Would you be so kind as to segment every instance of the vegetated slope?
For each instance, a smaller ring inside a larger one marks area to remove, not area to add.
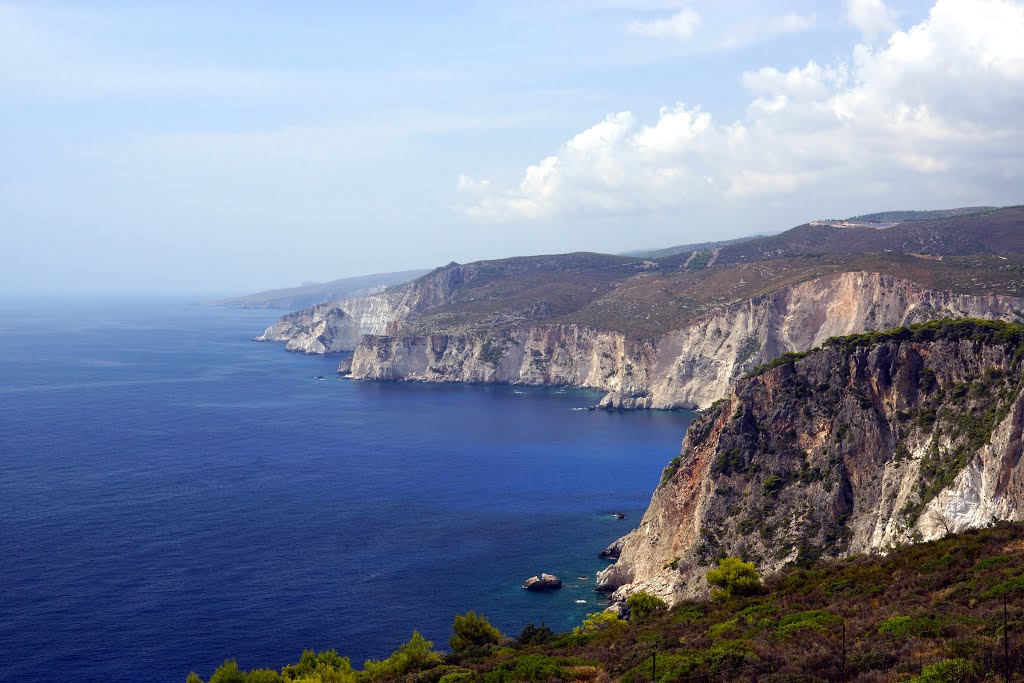
[[[619,560],[599,575],[598,586],[621,600],[635,590],[651,591],[671,601],[705,593],[704,573],[721,555],[743,555],[769,573],[809,558],[888,549],[899,544],[984,525],[999,519],[1024,519],[1024,326],[983,320],[946,320],[897,329],[833,339],[811,353],[783,355],[736,384],[728,397],[712,407],[688,429],[681,454],[667,468],[638,529],[618,541],[609,552]]]
[[[725,247],[719,252],[716,263],[723,265],[804,254],[825,253],[847,253],[890,252],[941,255],[1007,254],[1024,252],[1024,232],[1019,228],[1024,221],[1024,206],[1013,206],[975,214],[906,222],[887,228],[861,227],[843,227],[810,223],[799,226],[781,234]]]
[[[960,217],[994,211],[999,207],[980,206],[939,210],[904,210],[886,211],[860,215],[845,219],[850,222],[864,222],[887,223]]]
[[[270,290],[242,296],[210,302],[213,305],[262,309],[286,309],[291,310],[308,307],[321,303],[345,298],[370,295],[390,286],[402,284],[426,274],[428,270],[412,270],[345,278],[323,283],[312,283],[296,287]]]
[[[860,555],[841,560],[819,561],[770,578],[761,594],[713,602],[693,601],[624,622],[610,616],[591,619],[576,632],[558,635],[530,624],[518,638],[441,656],[415,641],[402,646],[392,658],[358,673],[330,652],[320,657],[320,679],[311,674],[318,664],[311,653],[303,656],[304,666],[284,667],[285,678],[273,671],[239,672],[229,663],[209,680],[263,683],[285,680],[322,681],[415,681],[424,683],[466,681],[622,681],[633,683],[655,679],[659,681],[748,681],[812,683],[841,680],[877,683],[901,680],[919,683],[995,681],[1008,670],[1013,681],[1024,676],[1024,598],[1024,526],[1004,522],[989,528],[951,535],[929,543],[898,548],[886,556]],[[1004,599],[1007,613],[1008,639],[1003,643]]]
[[[763,237],[764,233],[759,235],[750,235],[732,239],[679,245],[664,248],[640,250],[625,252],[621,255],[643,258],[655,259],[683,253],[690,253],[716,249],[728,245],[742,242]]]

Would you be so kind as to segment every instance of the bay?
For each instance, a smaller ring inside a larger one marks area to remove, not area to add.
[[[336,358],[288,354],[280,346],[249,341],[280,313],[207,307],[175,299],[0,300],[0,637],[0,680],[182,681],[191,669],[206,677],[227,657],[247,668],[295,662],[303,648],[335,648],[355,662],[386,656],[416,629],[445,648],[453,615],[474,608],[512,636],[531,621],[567,631],[605,603],[592,589],[601,549],[637,524],[665,464],[676,454],[692,415],[685,413],[583,411],[598,395],[572,389],[351,382],[335,378]],[[562,591],[535,595],[519,587],[525,577],[551,571],[566,581]]]

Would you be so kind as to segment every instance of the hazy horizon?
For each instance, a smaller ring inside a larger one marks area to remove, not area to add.
[[[0,144],[0,223],[4,230],[0,283],[2,293],[154,293],[226,296],[362,275],[513,256],[581,251],[613,253],[778,232],[809,220],[894,210],[1019,204],[1024,157],[1024,4],[1017,0],[845,0],[832,3],[678,0],[562,0],[540,3],[454,2],[435,7],[403,2],[357,7],[325,2],[304,3],[301,9],[265,3],[0,1]]]

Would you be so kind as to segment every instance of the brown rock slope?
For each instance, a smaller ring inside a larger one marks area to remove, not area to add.
[[[730,394],[690,426],[681,455],[669,465],[638,528],[615,544],[618,561],[601,574],[598,585],[622,598],[640,587],[672,600],[704,593],[703,575],[720,555],[747,556],[769,574],[798,559],[873,551],[1007,519],[1024,519],[1024,438],[1024,326],[988,321],[962,320],[935,322],[897,330],[835,339],[811,353],[783,356],[735,385]]]

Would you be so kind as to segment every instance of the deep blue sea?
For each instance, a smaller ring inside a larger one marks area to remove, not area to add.
[[[336,648],[356,663],[385,656],[417,629],[446,649],[453,615],[473,608],[513,636],[532,620],[566,631],[604,603],[592,590],[598,551],[637,524],[664,465],[678,452],[690,414],[580,412],[597,397],[584,391],[490,386],[379,384],[336,379],[337,358],[291,355],[277,345],[250,342],[279,312],[224,309],[168,299],[37,301],[0,301],[0,680],[181,682],[191,669],[206,677],[227,657],[247,668],[296,662],[303,648]],[[562,591],[537,595],[520,589],[521,581],[541,571],[557,573],[566,583]],[[617,510],[628,515],[622,522],[608,516]]]

